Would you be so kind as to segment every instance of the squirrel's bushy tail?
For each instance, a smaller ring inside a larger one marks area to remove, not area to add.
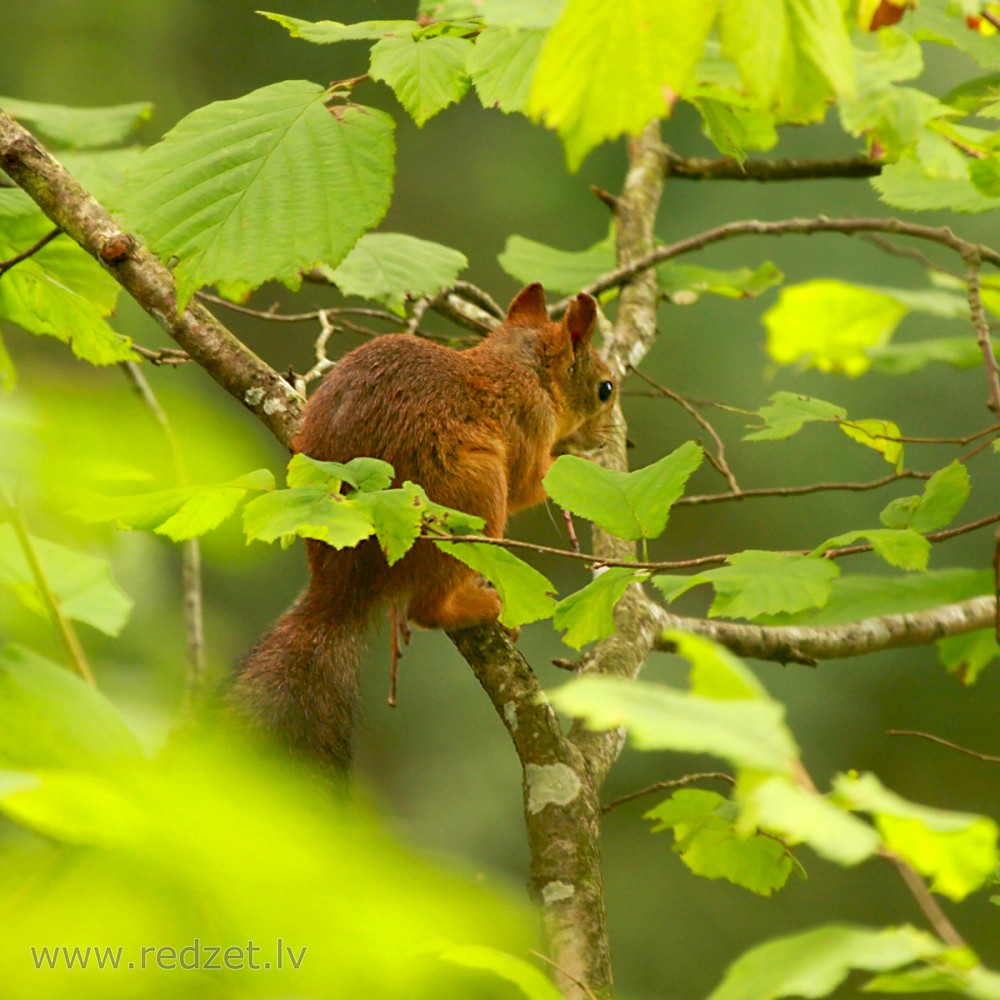
[[[307,592],[300,601],[280,618],[239,663],[225,699],[231,709],[248,724],[296,754],[302,755],[344,771],[350,763],[352,738],[359,707],[359,670],[360,646],[367,622],[341,617],[334,621],[312,594]]]

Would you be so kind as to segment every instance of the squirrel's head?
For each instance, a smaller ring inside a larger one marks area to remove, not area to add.
[[[553,454],[591,450],[605,443],[611,426],[616,393],[616,386],[610,370],[594,349],[592,341],[596,327],[597,303],[591,295],[582,292],[571,300],[562,318],[555,322],[549,317],[543,287],[537,282],[524,287],[513,300],[507,314],[506,327],[531,331],[536,369],[542,386],[552,399],[557,424]]]

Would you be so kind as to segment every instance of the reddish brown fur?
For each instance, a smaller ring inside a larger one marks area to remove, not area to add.
[[[596,308],[590,296],[577,296],[561,323],[549,321],[540,284],[523,289],[511,305],[506,322],[475,347],[461,352],[405,334],[382,336],[345,355],[310,399],[296,449],[316,458],[343,462],[366,454],[392,463],[398,484],[408,479],[421,485],[433,501],[483,517],[489,536],[502,537],[508,515],[544,499],[542,480],[556,452],[600,445],[610,420],[613,397],[600,401],[597,388],[611,377],[591,346]],[[391,569],[375,541],[370,539],[354,549],[336,550],[315,540],[307,543],[311,580],[305,595],[246,656],[229,697],[239,710],[295,747],[342,765],[347,762],[355,712],[358,645],[374,612],[385,603],[406,610],[406,617],[426,628],[459,629],[496,620],[500,610],[499,598],[469,568],[422,540]]]

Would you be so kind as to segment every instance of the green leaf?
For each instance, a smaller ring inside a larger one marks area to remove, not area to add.
[[[570,294],[588,285],[600,275],[613,269],[615,265],[615,253],[613,239],[609,236],[583,251],[562,251],[514,234],[508,238],[504,251],[498,256],[498,261],[505,272],[522,283],[541,282],[545,288],[555,293]]]
[[[614,5],[601,0],[570,0],[545,41],[531,87],[527,112],[558,132],[565,144],[569,169],[576,171],[589,151],[605,140],[624,134],[638,134],[652,119],[666,117],[669,111],[664,88],[685,94],[716,17],[717,0],[706,0],[694,6],[681,0],[628,0]]]
[[[713,99],[709,97],[702,97],[692,101],[702,117],[704,133],[722,154],[743,163],[746,159],[746,150],[769,150],[778,142],[774,113],[758,108],[742,108],[726,101]]]
[[[284,81],[233,100],[212,103],[185,117],[160,143],[146,151],[128,175],[122,198],[128,221],[163,258],[177,256],[178,308],[202,285],[224,282],[251,289],[273,278],[294,289],[301,285],[301,271],[318,263],[337,264],[365,231],[379,222],[389,205],[393,168],[393,122],[386,113],[352,104],[325,108],[330,92],[307,81]]]
[[[809,121],[821,119],[832,91],[843,97],[852,96],[855,85],[854,58],[841,5],[835,0],[780,0],[762,5],[754,0],[728,0],[723,9],[720,31],[723,53],[736,64],[748,89],[766,107],[774,107],[784,121]]]
[[[786,778],[773,777],[753,786],[744,803],[743,820],[779,835],[788,844],[805,843],[823,858],[841,865],[854,866],[877,852],[881,844],[881,838],[873,828],[836,805],[828,797],[808,792]]]
[[[483,17],[489,25],[498,25],[528,28],[550,28],[556,23],[565,5],[566,0],[476,0],[474,7],[482,12]]]
[[[922,164],[911,156],[905,156],[895,163],[885,165],[879,175],[871,179],[872,186],[876,189],[884,202],[895,207],[917,211],[946,209],[962,213],[990,211],[998,207],[1000,199],[986,197],[977,189],[968,176],[939,176],[927,171]]]
[[[66,767],[91,770],[144,759],[140,745],[118,711],[103,694],[66,669],[22,647],[11,644],[0,648],[0,768],[25,769]]]
[[[109,848],[128,841],[143,832],[143,815],[122,791],[120,784],[97,774],[75,771],[55,771],[37,770],[26,776],[32,782],[0,796],[0,810],[14,821],[47,837],[69,843]]]
[[[421,126],[447,106],[461,99],[468,89],[470,81],[465,67],[472,52],[472,44],[468,40],[448,35],[439,35],[418,41],[408,36],[385,38],[372,47],[370,73],[372,78],[388,84],[417,125]]]
[[[840,574],[840,568],[830,560],[788,553],[748,550],[728,557],[728,566],[710,570],[700,575],[712,584],[717,594],[708,614],[714,617],[740,617],[753,620],[763,615],[784,612],[792,613],[811,607],[822,607],[829,597],[832,580]]]
[[[656,270],[658,287],[674,304],[683,305],[692,304],[705,292],[728,298],[753,298],[781,282],[785,276],[771,262],[766,261],[755,270],[744,268],[726,271],[710,269],[697,266],[676,264],[669,261],[658,266]]]
[[[421,488],[407,481],[402,488],[359,493],[355,498],[363,510],[370,516],[380,545],[389,565],[393,565],[407,553],[419,535],[426,506],[426,496]]]
[[[92,149],[122,143],[144,122],[151,118],[153,107],[151,103],[139,102],[107,107],[80,108],[46,104],[0,96],[0,105],[5,112],[43,136],[54,145],[76,149]]]
[[[528,1000],[560,1000],[562,995],[543,972],[524,960],[487,946],[449,944],[441,947],[439,957],[444,960],[466,968],[490,971],[497,977],[515,985]]]
[[[621,567],[608,567],[597,575],[587,586],[563,599],[554,608],[553,623],[556,630],[564,631],[563,642],[578,650],[588,643],[614,634],[616,627],[613,615],[614,609],[630,584],[643,578],[643,572]]]
[[[910,528],[923,534],[943,528],[951,523],[967,501],[970,491],[970,478],[965,466],[957,460],[936,473],[927,481],[922,495],[898,498],[886,506],[880,514],[880,520],[887,528]]]
[[[938,809],[910,802],[885,788],[873,774],[865,774],[858,776],[840,775],[835,782],[836,796],[851,809],[871,814],[887,848],[897,854],[922,874],[932,878],[931,889],[956,901],[962,899],[981,885],[992,875],[997,865],[997,824],[987,817]]]
[[[817,280],[783,288],[777,303],[762,317],[768,333],[767,348],[773,360],[780,364],[798,364],[803,367],[814,367],[826,372],[843,372],[852,376],[862,374],[871,365],[865,349],[886,343],[908,309],[890,296],[834,280]]]
[[[981,671],[992,662],[1000,657],[1000,645],[997,641],[995,629],[989,628],[949,637],[940,640],[936,643],[941,662],[949,672],[956,675],[963,684],[970,685],[976,681]]]
[[[326,486],[330,492],[336,492],[344,481],[362,492],[384,490],[391,484],[394,474],[393,467],[385,461],[367,457],[355,458],[346,463],[323,461],[298,453],[290,459],[287,469],[287,483],[289,487],[297,487],[319,485]]]
[[[260,492],[274,489],[274,478],[269,470],[261,469],[228,483],[208,486],[182,488],[124,496],[94,494],[84,495],[67,513],[89,523],[113,523],[119,528],[133,530],[151,530],[176,542],[196,537],[215,529],[233,513],[248,492]]]
[[[826,540],[813,551],[812,555],[819,555],[831,549],[851,545],[862,539],[867,540],[875,553],[891,565],[907,570],[926,570],[930,552],[930,544],[924,536],[911,529],[863,529],[847,532]]]
[[[544,32],[537,30],[525,30],[490,25],[476,39],[473,52],[469,60],[468,71],[482,105],[486,108],[496,107],[505,113],[525,112],[530,86],[545,36]]]
[[[459,252],[443,245],[403,234],[370,233],[363,236],[342,262],[330,272],[330,278],[345,295],[356,295],[382,303],[395,313],[403,316],[405,299],[432,295],[454,284],[458,274],[468,266],[468,259]]]
[[[722,700],[679,692],[660,685],[629,681],[588,674],[549,692],[550,699],[557,708],[572,716],[584,719],[591,729],[602,730],[625,726],[636,748],[647,750],[665,749],[708,754],[726,759],[739,768],[790,775],[797,756],[795,744],[784,723],[782,706],[772,701]]]
[[[899,472],[903,469],[904,445],[900,438],[901,433],[898,425],[891,421],[879,419],[858,419],[840,423],[841,430],[850,438],[882,454],[885,460]]]
[[[52,337],[69,344],[76,356],[95,365],[106,365],[125,360],[138,360],[129,339],[118,334],[106,323],[106,317],[113,314],[121,287],[85,252],[67,236],[60,236],[4,274],[0,286],[0,320],[7,320],[34,334]],[[10,258],[29,249],[52,229],[52,224],[38,213],[28,216],[7,219],[0,231],[0,260]]]
[[[0,390],[9,391],[13,389],[16,383],[16,371],[11,358],[1,336],[0,339]]]
[[[335,548],[352,547],[373,534],[375,530],[370,514],[357,502],[332,493],[324,486],[311,485],[266,493],[246,505],[243,514],[243,527],[248,540],[271,542],[296,536],[321,540]]]
[[[835,422],[847,418],[847,411],[838,405],[810,397],[782,391],[771,396],[769,405],[760,408],[758,414],[763,421],[765,426],[744,436],[745,441],[785,439],[798,432],[805,423],[817,421]]]
[[[770,700],[767,692],[756,676],[742,661],[723,646],[702,636],[671,629],[663,633],[663,640],[673,643],[678,654],[691,663],[690,684],[692,693],[706,698],[722,700]]]
[[[762,896],[769,896],[784,885],[793,867],[792,858],[784,846],[773,838],[755,833],[745,834],[738,830],[733,804],[716,793],[698,789],[683,789],[644,815],[655,822],[652,832],[673,829],[675,840],[673,849],[692,872],[710,879],[724,878]]]
[[[907,926],[878,930],[842,924],[832,924],[811,930],[773,939],[746,952],[729,967],[723,980],[710,996],[708,1000],[776,1000],[783,997],[820,998],[832,993],[853,969],[871,972],[882,972],[903,967],[919,960],[935,957],[946,948],[928,934]]]
[[[420,28],[419,22],[411,20],[371,20],[352,24],[348,24],[327,20],[312,22],[289,16],[265,11],[256,12],[287,29],[290,35],[313,43],[324,44],[346,41],[363,40],[377,40],[383,38],[412,33]]]
[[[552,616],[555,604],[551,596],[555,591],[553,584],[535,569],[502,547],[485,543],[459,543],[434,540],[434,544],[481,574],[498,590],[503,606],[499,621],[506,626],[515,627]]]
[[[876,616],[909,613],[993,592],[992,571],[943,570],[896,577],[856,575],[841,576],[832,582],[830,599],[824,608],[791,615],[772,616],[766,623],[771,624],[807,623],[817,625],[840,624]]]
[[[127,621],[133,602],[113,581],[108,563],[104,560],[79,552],[45,539],[32,536],[31,541],[49,586],[58,602],[61,612],[68,618],[85,623],[110,636],[118,636]],[[48,616],[47,606],[38,590],[34,576],[12,526],[0,523],[0,586],[5,586],[30,610],[44,617]]]
[[[994,37],[982,35],[968,27],[963,18],[951,16],[943,3],[928,2],[919,5],[912,15],[911,31],[917,40],[926,40],[958,49],[971,57],[982,67],[995,70],[1000,69],[1000,57]]]
[[[665,529],[671,506],[682,495],[687,480],[702,462],[703,450],[693,442],[686,442],[669,455],[647,467],[627,473],[605,468],[575,456],[561,455],[553,464],[543,482],[546,491],[560,506],[599,525],[618,537],[629,540],[658,537]]]
[[[872,369],[889,375],[908,375],[934,362],[946,363],[957,369],[972,369],[983,364],[983,355],[976,341],[970,337],[934,338],[917,342],[882,345],[866,349],[866,353],[871,361]],[[1000,345],[994,345],[995,353],[1000,352]]]

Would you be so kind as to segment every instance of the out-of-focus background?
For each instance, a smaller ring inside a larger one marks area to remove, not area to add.
[[[194,108],[290,77],[325,83],[365,71],[365,42],[320,47],[292,39],[245,0],[133,0],[128,4],[54,0],[33,4],[0,0],[0,96],[84,106],[153,100],[157,110],[138,138],[150,144]],[[398,708],[387,708],[388,658],[385,631],[369,644],[358,777],[400,835],[432,854],[460,858],[492,881],[524,882],[527,862],[518,765],[501,726],[465,664],[442,634],[418,634],[403,659]],[[622,143],[602,147],[570,176],[556,137],[521,117],[483,110],[472,94],[418,130],[382,85],[367,83],[356,91],[356,100],[387,109],[397,119],[397,181],[392,207],[382,226],[453,246],[470,258],[468,278],[504,302],[518,289],[496,261],[512,233],[566,249],[582,249],[606,235],[610,216],[587,185],[618,191],[625,163]],[[727,883],[696,879],[670,852],[669,834],[651,836],[641,813],[654,797],[618,809],[606,817],[605,862],[608,905],[619,987],[629,997],[691,997],[708,993],[723,966],[756,941],[837,918],[878,925],[922,919],[892,867],[874,862],[847,872],[807,855],[808,881],[793,881],[773,900],[760,899]],[[817,784],[846,768],[874,769],[888,786],[915,801],[985,813],[996,809],[1000,769],[919,741],[888,737],[887,728],[919,728],[988,752],[1000,752],[992,706],[1000,694],[996,664],[969,690],[947,676],[930,647],[807,668],[754,664],[760,678],[788,707],[788,718]],[[759,316],[775,298],[773,291],[756,300],[702,299],[694,306],[661,308],[660,339],[644,365],[650,376],[682,393],[756,410],[775,390],[788,389],[841,403],[852,416],[890,418],[910,436],[962,435],[986,426],[982,374],[932,367],[900,381],[874,372],[858,380],[771,369]],[[137,603],[131,622],[117,642],[83,632],[101,684],[154,743],[163,737],[179,700],[184,656],[178,554],[168,541],[150,536],[103,533],[87,542],[112,557],[116,578]],[[674,559],[712,552],[811,546],[840,530],[877,525],[877,513],[891,497],[915,491],[903,485],[890,494],[836,494],[679,509],[653,554]],[[294,597],[305,578],[303,551],[245,544],[232,524],[204,541],[207,638],[211,667],[219,677]],[[668,182],[657,231],[669,240],[735,219],[887,214],[865,180],[773,184]],[[194,366],[147,371],[204,478],[221,480],[265,465],[280,474],[286,456],[258,424]],[[729,241],[690,261],[724,268],[774,260],[790,281],[829,276],[885,285],[923,286],[920,266],[885,255],[864,242],[832,236]],[[743,487],[876,478],[889,471],[878,456],[828,427],[810,428],[792,443],[740,444],[743,417],[718,420]],[[117,372],[76,364],[64,346],[5,327],[3,334],[19,368],[20,393],[66,403],[98,393],[125,429],[146,419]],[[638,467],[701,433],[687,415],[631,379],[623,398]],[[222,314],[227,324],[278,369],[308,367],[314,330]],[[714,764],[713,760],[626,751],[606,787],[607,798]],[[278,12],[313,20],[412,17],[409,2],[280,0]],[[835,123],[786,133],[773,156],[847,155],[858,147]],[[999,913],[982,894],[962,907],[961,929],[988,962],[1000,963]],[[547,622],[523,629],[520,646],[548,685],[564,679],[549,660],[571,654]],[[932,567],[989,565],[990,535],[978,532],[934,550]],[[307,285],[298,295],[270,285],[251,300],[260,309],[279,301],[295,312],[336,303],[336,292]],[[683,107],[663,131],[667,141],[685,155],[711,154],[693,113]],[[515,519],[512,533],[557,546],[562,538],[559,511],[540,508]],[[114,325],[146,346],[167,346],[157,326],[124,299]],[[928,69],[936,94],[974,73],[962,58],[937,47]],[[995,218],[922,215],[920,222],[953,224],[963,236],[990,242],[997,234]],[[962,520],[986,514],[998,488],[982,462],[973,467],[973,494]],[[581,571],[544,559],[537,564],[567,593],[587,582]],[[933,471],[954,457],[950,451],[912,447],[908,464]],[[24,634],[28,620],[13,607],[0,607],[0,639]],[[897,337],[935,336],[934,320],[909,317]],[[650,679],[678,678],[680,664],[659,656],[647,668]],[[691,485],[695,492],[716,492],[725,484],[706,467]],[[696,590],[678,607],[701,614],[706,602]],[[877,573],[878,564],[860,556],[849,569]]]

